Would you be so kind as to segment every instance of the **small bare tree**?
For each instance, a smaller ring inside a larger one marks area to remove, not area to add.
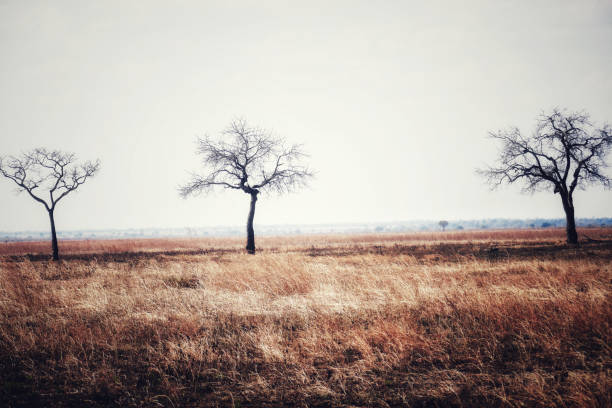
[[[215,187],[240,190],[251,196],[250,209],[247,221],[247,253],[255,254],[255,244],[253,223],[256,203],[260,191],[274,191],[280,193],[288,192],[304,185],[314,174],[300,162],[305,156],[300,145],[286,146],[285,141],[272,136],[267,131],[249,126],[243,118],[233,121],[223,133],[224,140],[215,141],[208,138],[198,139],[198,152],[202,157],[206,171],[202,174],[192,174],[192,180],[187,184],[179,188],[180,195],[184,197],[203,192],[207,192]]]
[[[43,205],[47,211],[50,218],[53,260],[59,260],[59,252],[54,217],[54,211],[58,202],[71,192],[75,190],[89,178],[95,175],[100,166],[99,160],[92,162],[88,161],[82,164],[75,163],[76,159],[74,154],[55,150],[51,151],[43,148],[37,148],[18,157],[11,156],[7,157],[0,157],[0,174],[18,184],[18,192],[26,191],[32,198]],[[41,194],[48,194],[48,200]]]
[[[599,183],[609,188],[612,181],[602,172],[606,167],[605,157],[612,146],[612,130],[610,126],[595,127],[589,120],[589,115],[581,112],[567,112],[556,109],[548,114],[543,114],[539,117],[533,136],[524,137],[517,128],[490,133],[491,137],[500,141],[502,146],[496,165],[477,172],[486,177],[491,185],[495,187],[503,183],[524,182],[524,191],[530,192],[546,190],[559,193],[566,216],[566,224],[567,242],[573,244],[579,242],[575,223],[573,194],[576,188],[584,189],[587,185]]]
[[[448,221],[444,220],[440,220],[442,221],[439,221],[439,224],[443,231],[445,231],[445,229],[448,225]]]

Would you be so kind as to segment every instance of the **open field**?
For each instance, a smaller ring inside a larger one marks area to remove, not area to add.
[[[243,253],[244,239],[69,241],[59,243],[64,261],[49,262],[50,243],[0,243],[0,400],[6,406],[294,406],[465,406],[612,407],[612,228],[578,230],[584,240],[578,248],[563,244],[564,230],[474,231],[352,236],[258,237],[259,252],[254,257]]]

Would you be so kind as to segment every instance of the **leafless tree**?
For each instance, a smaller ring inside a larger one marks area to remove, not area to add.
[[[54,211],[58,202],[81,185],[85,183],[87,179],[95,175],[100,166],[99,159],[94,162],[88,161],[82,164],[75,163],[76,159],[74,154],[55,150],[51,151],[43,148],[37,148],[18,157],[11,156],[7,157],[0,157],[0,174],[18,184],[18,192],[26,191],[32,198],[43,205],[48,213],[51,226],[53,260],[59,260],[59,254],[54,217]],[[48,198],[43,197],[48,194]]]
[[[531,192],[543,190],[559,193],[566,216],[567,243],[575,244],[578,242],[574,214],[573,194],[577,188],[584,189],[587,185],[599,183],[609,188],[612,182],[604,173],[606,156],[612,146],[612,128],[607,124],[597,128],[590,122],[588,114],[581,112],[569,112],[556,109],[549,113],[544,113],[539,117],[534,133],[529,137],[524,137],[517,128],[490,133],[491,137],[501,142],[501,149],[496,165],[477,171],[487,178],[488,182],[494,187],[503,183],[524,182],[524,191]]]
[[[441,220],[440,222],[439,220],[439,224],[441,228],[442,228],[444,232],[445,230],[445,229],[448,225],[448,221],[444,220]]]
[[[209,191],[215,187],[238,190],[250,195],[250,209],[247,221],[247,241],[246,250],[251,254],[255,254],[255,244],[253,224],[256,202],[261,191],[269,191],[284,193],[305,185],[314,174],[300,162],[306,157],[300,145],[287,146],[284,139],[274,137],[267,131],[249,126],[244,119],[236,119],[222,134],[224,140],[212,140],[208,137],[198,139],[198,152],[201,156],[206,170],[203,174],[192,174],[191,181],[179,189],[182,197]]]

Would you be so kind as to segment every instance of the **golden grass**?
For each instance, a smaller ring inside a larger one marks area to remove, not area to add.
[[[466,233],[445,240],[446,234],[268,238],[258,240],[264,251],[254,257],[242,253],[242,240],[162,240],[112,243],[74,243],[73,254],[91,254],[58,263],[6,256],[0,262],[0,395],[9,405],[120,406],[482,406],[601,407],[612,406],[611,320],[612,242],[585,243],[578,249],[559,243],[560,234],[548,236],[486,231]],[[96,256],[101,251],[124,252],[126,247],[142,252],[136,256]],[[198,253],[203,241],[226,251]],[[599,229],[591,238],[610,236],[610,230]],[[64,253],[71,254],[67,243],[63,243]]]

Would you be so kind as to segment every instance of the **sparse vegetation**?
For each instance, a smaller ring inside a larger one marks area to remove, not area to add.
[[[591,240],[578,247],[564,245],[562,229],[431,233],[402,235],[334,236],[262,238],[259,256],[243,255],[240,239],[62,242],[63,262],[50,262],[44,253],[47,243],[0,243],[0,398],[7,406],[281,406],[480,406],[603,407],[612,405],[611,327],[612,229],[589,229]]]
[[[54,217],[55,208],[59,201],[82,185],[97,173],[100,167],[99,159],[94,162],[88,161],[82,164],[77,164],[75,155],[57,150],[48,150],[44,148],[37,148],[17,157],[13,156],[6,158],[0,157],[0,175],[14,182],[18,187],[17,192],[27,192],[29,196],[37,202],[43,205],[49,216],[51,233],[53,260],[58,261],[59,257],[58,243]]]
[[[584,112],[570,112],[563,110],[555,109],[548,113],[541,113],[535,129],[530,136],[525,136],[515,127],[505,131],[491,132],[490,136],[501,143],[501,148],[495,165],[478,171],[494,188],[504,183],[522,183],[524,192],[549,191],[560,195],[566,218],[567,243],[578,244],[573,196],[576,189],[584,189],[591,184],[599,184],[607,188],[612,188],[612,181],[606,174],[606,158],[612,147],[612,128],[607,124],[597,127],[592,124],[588,114]]]
[[[183,197],[210,191],[216,187],[241,191],[250,196],[250,208],[247,220],[247,240],[246,249],[248,253],[255,254],[254,215],[259,193],[263,191],[282,193],[291,191],[298,187],[305,186],[314,173],[301,163],[306,156],[300,145],[286,145],[285,139],[273,137],[270,132],[250,126],[242,119],[237,119],[223,132],[223,136],[232,140],[228,142],[223,140],[213,141],[208,138],[198,139],[198,153],[203,157],[203,163],[207,169],[204,175],[193,174],[190,182],[179,189]]]

